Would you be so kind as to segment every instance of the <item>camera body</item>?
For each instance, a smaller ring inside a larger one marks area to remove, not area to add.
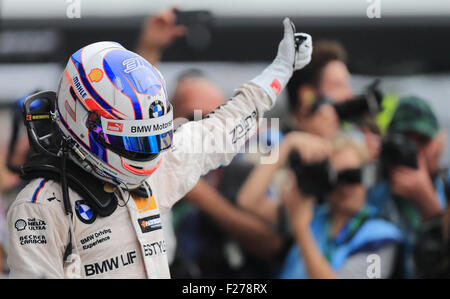
[[[389,172],[393,167],[400,166],[404,166],[412,168],[417,169],[417,159],[418,151],[417,144],[412,140],[403,134],[394,133],[396,134],[390,134],[385,137],[382,143],[380,157],[380,162],[382,174],[384,177],[388,176]]]
[[[346,169],[338,172],[331,164],[328,159],[321,162],[310,164],[303,162],[300,155],[296,151],[292,151],[289,156],[289,166],[294,172],[296,176],[297,185],[304,194],[315,196],[319,204],[322,203],[326,195],[330,193],[339,183],[352,184],[360,184],[364,182],[364,173],[363,168]]]
[[[295,174],[298,187],[304,194],[317,196],[319,200],[323,199],[323,195],[327,194],[332,191],[337,183],[337,173],[328,160],[319,163],[309,164],[303,163],[300,156],[296,151],[292,151],[289,156],[289,165]]]
[[[340,120],[354,121],[360,118],[365,115],[374,115],[381,111],[381,104],[383,97],[383,93],[379,90],[378,86],[380,82],[379,80],[376,80],[368,86],[363,94],[357,96],[341,103],[332,104]]]
[[[193,26],[191,25],[203,24],[208,25],[212,23],[214,19],[214,18],[211,12],[207,10],[182,10],[176,9],[175,12],[176,20],[176,24],[178,25]]]

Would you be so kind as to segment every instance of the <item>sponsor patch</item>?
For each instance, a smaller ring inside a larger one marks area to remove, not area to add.
[[[22,219],[18,219],[15,223],[15,229],[16,227],[17,231],[20,231],[25,230],[26,226],[27,226],[26,221]]]
[[[256,108],[252,113],[247,116],[239,121],[239,122],[230,132],[231,137],[232,139],[232,143],[234,144],[239,140],[245,137],[249,131],[255,127],[256,127],[258,114]]]
[[[89,79],[93,82],[98,82],[102,79],[103,75],[103,74],[102,70],[98,68],[95,68],[91,70],[88,76],[89,76]]]
[[[275,78],[272,82],[270,86],[275,93],[275,94],[277,97],[281,90],[281,85],[279,81]]]
[[[58,202],[61,202],[61,200],[57,199],[55,193],[53,193],[53,196],[49,198],[47,198],[47,201],[51,202],[55,200]]]
[[[88,95],[87,94],[82,85],[78,77],[79,76],[75,76],[72,81],[76,89],[82,98],[84,98]]]
[[[115,122],[108,122],[107,129],[110,131],[118,132],[122,132],[123,130],[123,124]]]
[[[164,240],[159,241],[148,244],[143,244],[143,248],[144,254],[145,257],[150,256],[161,254],[166,252],[166,245]]]
[[[28,230],[33,231],[37,231],[46,230],[46,222],[40,219],[36,218],[27,218],[27,220],[22,219],[18,219],[15,223],[15,228],[19,231]]]
[[[105,273],[119,269],[119,268],[134,264],[135,260],[137,256],[136,251],[131,251],[126,253],[98,262],[84,265],[85,273],[86,276],[90,276],[97,275]]]
[[[94,222],[96,218],[96,215],[94,211],[88,206],[84,200],[80,200],[75,202],[75,208],[76,214],[79,220],[84,223],[86,224],[90,224]]]
[[[83,250],[86,250],[94,247],[98,245],[111,239],[110,234],[111,236],[111,229],[107,228],[109,229],[104,229],[89,235],[79,240],[82,245]]]
[[[20,245],[38,244],[42,245],[47,243],[46,237],[43,235],[23,235],[25,236],[20,236],[19,239]]]
[[[109,119],[101,117],[102,128],[104,129],[104,133],[113,135],[117,136],[136,137],[147,137],[155,135],[160,135],[169,132],[173,130],[173,114],[172,109],[168,113],[156,118],[151,118],[132,120],[116,120],[112,121]],[[155,113],[158,113],[156,108]]]
[[[161,229],[162,227],[161,218],[160,220],[160,215],[153,215],[147,217],[138,219],[138,223],[141,229],[142,233],[145,233]]]
[[[162,102],[158,100],[156,100],[151,104],[149,108],[149,112],[150,118],[154,118],[162,116],[164,112],[164,106]]]

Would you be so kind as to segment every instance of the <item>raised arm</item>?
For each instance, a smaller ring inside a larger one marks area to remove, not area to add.
[[[244,144],[246,140],[256,132],[259,121],[263,114],[273,106],[279,93],[286,85],[294,70],[301,69],[310,62],[312,51],[312,41],[310,35],[302,34],[305,39],[296,51],[294,39],[294,26],[287,17],[283,22],[284,26],[284,36],[279,45],[278,53],[274,61],[258,76],[246,84],[237,89],[231,99],[210,114],[203,120],[196,122],[189,122],[181,126],[174,134],[173,149],[165,154],[161,167],[152,179],[161,183],[170,180],[172,184],[160,198],[162,208],[170,208],[172,204],[186,194],[196,183],[200,177],[212,169],[229,164]]]

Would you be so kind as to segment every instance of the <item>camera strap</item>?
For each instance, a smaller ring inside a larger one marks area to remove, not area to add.
[[[331,261],[334,253],[335,248],[340,245],[345,244],[351,241],[358,231],[367,220],[371,217],[368,206],[365,206],[357,215],[348,221],[344,227],[338,234],[335,238],[331,238],[331,223],[330,219],[327,219],[326,227],[327,233],[327,238],[328,242],[325,251],[325,255],[328,261]]]

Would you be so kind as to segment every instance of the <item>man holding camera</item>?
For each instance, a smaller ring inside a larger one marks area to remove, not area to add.
[[[317,169],[313,170],[311,162],[301,156],[304,164],[299,167],[291,166],[295,174],[295,178],[285,184],[282,196],[284,205],[288,214],[295,243],[289,250],[280,274],[280,278],[389,278],[394,269],[397,247],[401,240],[401,233],[394,225],[379,217],[373,207],[368,206],[366,200],[366,188],[363,183],[362,166],[369,160],[369,154],[364,143],[356,141],[346,135],[338,135],[332,142],[331,153],[322,156],[328,166],[328,173],[334,172],[336,180],[322,178]],[[322,190],[314,190],[304,182],[305,177],[298,177],[303,167],[308,167],[307,175],[313,177],[313,181],[321,182]],[[369,258],[375,254],[380,260],[379,272],[373,274],[368,264]],[[322,202],[317,202],[319,194],[327,199]]]
[[[400,135],[404,137],[406,141],[412,142],[411,146],[399,146],[398,152],[417,147],[416,163],[410,163],[402,162],[404,155],[400,154],[395,164],[387,165],[385,161],[389,159],[390,151],[385,150],[386,146],[382,149],[381,162],[385,171],[386,180],[371,189],[369,195],[369,203],[378,208],[380,213],[396,223],[402,231],[406,239],[404,252],[401,258],[403,262],[402,269],[406,277],[415,277],[415,272],[412,258],[412,253],[416,231],[421,227],[421,222],[440,214],[446,205],[446,197],[444,192],[443,183],[438,176],[438,165],[440,156],[444,150],[446,135],[440,128],[436,117],[429,104],[422,99],[415,97],[409,97],[401,99],[388,128],[387,139]]]
[[[295,72],[292,77],[287,86],[288,98],[288,105],[291,116],[290,122],[283,131],[298,130],[327,138],[333,138],[339,129],[339,121],[338,116],[331,105],[320,105],[326,103],[321,99],[325,97],[329,98],[336,102],[341,102],[351,98],[353,94],[349,84],[350,74],[346,65],[346,54],[344,49],[338,42],[330,41],[319,41],[314,46],[314,51],[311,62],[302,72]]]
[[[291,116],[290,123],[284,128],[283,133],[293,130],[299,130],[323,137],[328,139],[332,138],[343,128],[347,131],[355,130],[366,143],[370,154],[370,160],[374,161],[379,153],[379,130],[372,115],[379,112],[382,96],[375,82],[367,87],[363,94],[355,96],[350,84],[351,75],[347,67],[347,54],[342,45],[337,41],[321,40],[314,45],[315,50],[310,64],[301,72],[295,72],[287,86],[289,105]],[[347,121],[356,124],[356,126],[349,126]],[[341,122],[345,122],[346,126],[341,126]]]

